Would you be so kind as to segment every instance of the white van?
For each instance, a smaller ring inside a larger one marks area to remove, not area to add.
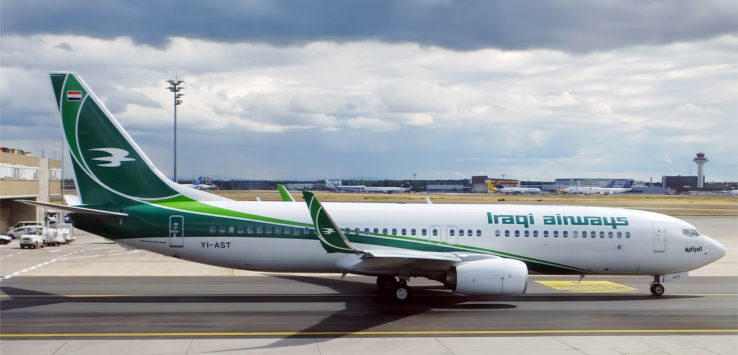
[[[40,221],[20,221],[13,226],[9,228],[8,232],[5,234],[14,239],[21,236],[25,234],[30,234],[35,233],[36,229],[42,227],[43,223]]]

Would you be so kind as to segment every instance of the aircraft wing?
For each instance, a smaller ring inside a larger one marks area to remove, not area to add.
[[[328,253],[342,253],[349,254],[338,263],[347,271],[370,275],[393,274],[400,269],[422,273],[426,272],[443,271],[462,262],[482,259],[499,258],[491,255],[468,253],[435,252],[419,251],[403,249],[385,249],[365,250],[354,247],[345,235],[328,214],[314,194],[303,190],[303,196],[307,204],[319,238],[322,246]]]

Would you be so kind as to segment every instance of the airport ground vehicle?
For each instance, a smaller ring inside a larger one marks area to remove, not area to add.
[[[20,249],[29,248],[35,249],[44,247],[44,237],[41,233],[42,230],[39,227],[34,233],[30,234],[25,234],[20,237]]]
[[[43,242],[45,246],[58,246],[66,243],[64,236],[60,234],[56,228],[43,228]]]
[[[35,228],[42,227],[43,223],[40,221],[20,221],[13,226],[9,228],[8,232],[5,234],[14,239],[24,234],[29,234],[35,232]]]
[[[75,241],[74,233],[74,228],[71,224],[65,223],[61,223],[63,224],[59,224],[57,228],[59,236],[64,240],[63,244],[69,244]]]

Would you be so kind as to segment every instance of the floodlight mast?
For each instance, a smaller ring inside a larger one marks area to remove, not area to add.
[[[165,81],[171,85],[167,88],[173,93],[174,122],[174,126],[173,161],[173,181],[178,183],[177,176],[177,106],[182,103],[181,97],[185,95],[179,92],[185,88],[180,86],[184,81],[174,79]]]

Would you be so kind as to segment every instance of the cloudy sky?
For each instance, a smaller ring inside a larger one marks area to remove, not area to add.
[[[179,177],[184,179],[204,175],[220,178],[268,179],[377,178],[467,178],[476,174],[533,180],[551,180],[562,177],[617,177],[660,180],[662,175],[697,174],[692,158],[699,150],[708,154],[707,181],[737,181],[738,175],[738,6],[735,0],[659,1],[449,1],[445,0],[371,1],[66,1],[3,0],[0,4],[0,144],[60,157],[61,134],[47,72],[66,70],[78,71],[160,169],[172,175],[172,98],[163,80],[177,77],[185,81],[184,102],[178,109]]]

